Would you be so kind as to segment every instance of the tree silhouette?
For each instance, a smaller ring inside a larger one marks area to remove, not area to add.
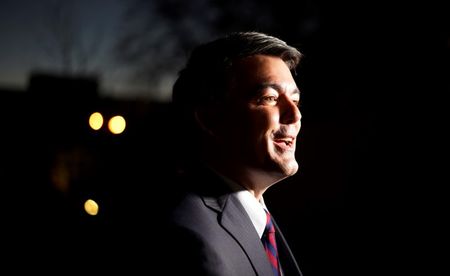
[[[85,74],[94,72],[99,70],[101,59],[101,53],[104,49],[104,39],[102,31],[86,24],[82,19],[82,15],[75,1],[55,1],[46,3],[42,27],[42,35],[39,42],[49,60],[57,64],[61,73],[67,75]]]
[[[170,88],[177,73],[181,68],[188,54],[193,47],[199,44],[231,31],[245,31],[252,30],[261,31],[273,34],[281,34],[285,24],[290,23],[291,37],[296,37],[296,33],[301,32],[304,23],[301,18],[294,21],[283,19],[286,15],[286,10],[276,6],[268,0],[256,1],[257,0],[231,1],[220,0],[216,1],[200,0],[185,1],[175,0],[158,0],[154,1],[142,0],[135,0],[129,4],[128,9],[123,18],[123,27],[115,51],[117,59],[120,63],[134,69],[133,81],[149,85],[152,91],[158,94],[157,96],[166,99],[170,98]]]

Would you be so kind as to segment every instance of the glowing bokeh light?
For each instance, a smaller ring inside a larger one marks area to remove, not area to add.
[[[84,210],[90,215],[94,216],[98,214],[99,208],[98,204],[93,200],[91,199],[89,199],[85,201],[84,206]]]
[[[123,116],[118,115],[111,118],[108,123],[108,127],[110,131],[114,134],[119,134],[123,132],[125,130],[126,126],[126,122]]]
[[[99,130],[102,127],[103,123],[103,117],[100,112],[95,112],[91,114],[89,118],[89,124],[91,128],[95,130]]]

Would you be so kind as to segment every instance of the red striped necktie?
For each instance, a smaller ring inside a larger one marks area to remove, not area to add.
[[[273,271],[275,276],[279,276],[280,274],[278,255],[275,236],[275,229],[269,212],[267,210],[266,212],[266,225],[262,238],[261,238],[267,255]]]

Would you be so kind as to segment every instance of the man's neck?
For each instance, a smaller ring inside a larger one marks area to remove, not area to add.
[[[208,162],[206,165],[218,174],[226,178],[247,190],[258,200],[260,200],[265,191],[271,186],[276,183],[282,180],[284,178],[281,176],[276,177],[272,174],[261,170],[256,170],[249,169],[242,165],[236,164],[229,166],[221,162]]]

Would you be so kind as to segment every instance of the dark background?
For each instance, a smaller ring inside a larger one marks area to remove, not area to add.
[[[114,265],[129,252],[121,252],[121,246],[129,250],[144,231],[136,227],[152,224],[150,219],[157,202],[170,195],[170,174],[174,171],[176,153],[173,145],[183,137],[174,137],[171,132],[176,128],[169,100],[161,101],[151,97],[151,83],[181,67],[185,55],[195,45],[228,31],[243,30],[259,30],[275,35],[300,49],[306,55],[296,77],[302,92],[302,128],[298,143],[299,174],[269,189],[265,196],[267,203],[289,241],[305,276],[326,275],[432,275],[443,258],[431,253],[445,248],[440,238],[443,224],[438,222],[446,204],[441,190],[446,181],[441,177],[446,159],[443,146],[446,123],[444,117],[446,109],[444,97],[448,92],[449,22],[444,6],[431,3],[367,2],[249,1],[155,1],[154,16],[140,28],[132,27],[139,34],[119,33],[115,46],[118,66],[134,65],[136,81],[149,81],[147,97],[113,97],[104,92],[96,74],[85,74],[69,70],[28,72],[28,81],[23,88],[3,87],[0,91],[1,141],[0,186],[4,251],[13,260],[39,260],[39,266],[51,272],[62,265],[65,269],[86,268],[95,265],[101,271],[108,271],[109,261],[97,263],[99,258],[109,258]],[[122,135],[112,135],[104,127],[99,131],[90,130],[86,121],[92,111],[100,111],[107,117],[121,113],[127,120],[127,128]],[[82,205],[87,198],[94,198],[100,205],[100,212],[95,218],[84,213]],[[130,11],[148,8],[148,1],[136,1],[128,11],[133,19],[138,15]],[[138,51],[132,51],[129,43],[136,43]],[[164,52],[171,44],[175,51]],[[158,36],[161,29],[171,31]],[[143,61],[154,66],[146,67]],[[55,180],[58,175],[64,180]]]

